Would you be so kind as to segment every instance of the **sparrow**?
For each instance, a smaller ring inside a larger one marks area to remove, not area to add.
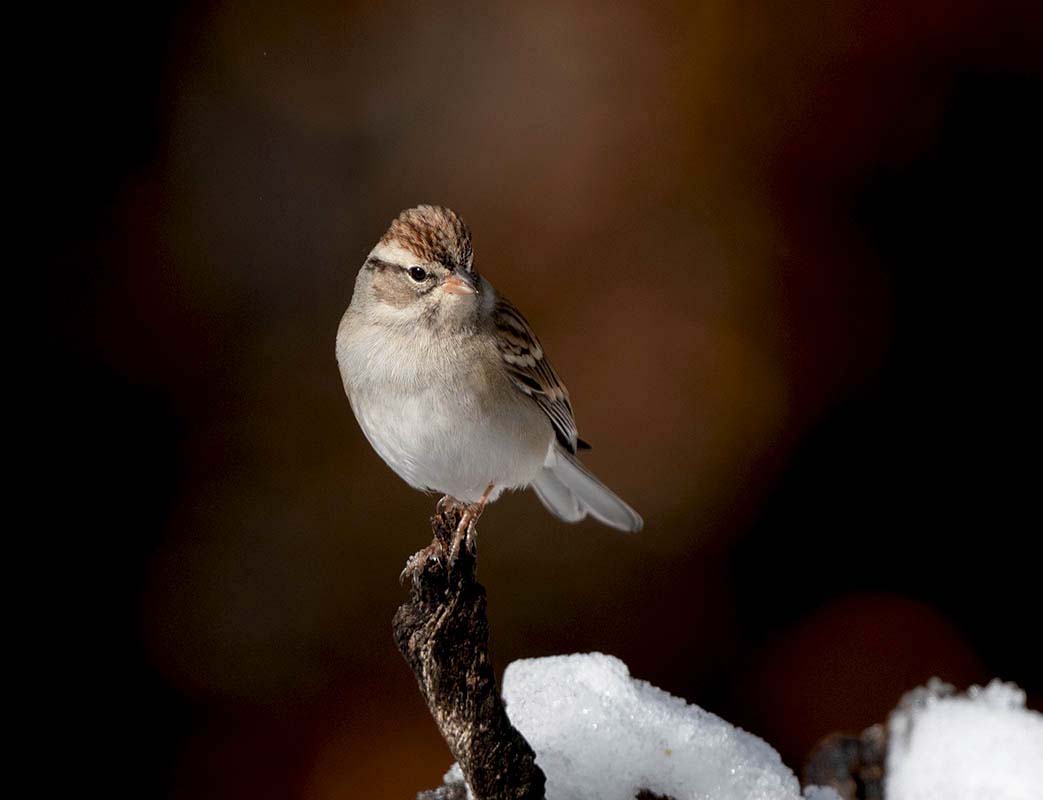
[[[470,229],[454,211],[440,206],[422,205],[401,212],[371,251],[357,274],[351,302],[339,323],[335,355],[349,402],[365,438],[391,469],[413,488],[444,494],[438,510],[451,503],[462,507],[459,530],[472,545],[475,523],[485,507],[505,491],[531,487],[550,513],[569,523],[591,516],[610,527],[632,532],[642,529],[642,517],[583,467],[577,454],[590,446],[579,437],[569,393],[545,355],[544,348],[524,316],[475,269]]]

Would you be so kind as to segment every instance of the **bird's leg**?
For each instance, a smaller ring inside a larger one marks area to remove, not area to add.
[[[472,510],[472,505],[464,503],[452,496],[446,494],[438,502],[436,506],[436,514],[442,515],[449,510],[458,511],[460,515],[450,543],[449,554],[449,564],[456,560],[459,550],[460,540],[470,521]]]
[[[488,502],[489,497],[495,485],[490,483],[478,502],[465,506],[455,531],[450,550],[450,562],[455,561],[459,553],[461,544],[465,544],[472,555],[476,554],[476,524]]]
[[[429,559],[440,561],[445,554],[444,546],[437,538],[431,544],[409,557],[399,577],[400,583],[404,582],[406,577],[411,575]],[[462,504],[450,495],[444,495],[436,502],[436,515],[442,515],[448,510],[456,508],[463,508],[465,513],[468,507]]]
[[[472,524],[474,505],[465,505],[464,509],[454,533],[450,547],[449,558],[450,565],[457,560],[460,550],[461,543],[465,540],[468,531]]]
[[[466,533],[465,542],[472,556],[476,555],[476,525],[486,506],[489,498],[494,488],[494,484],[490,483],[474,508],[472,516]]]

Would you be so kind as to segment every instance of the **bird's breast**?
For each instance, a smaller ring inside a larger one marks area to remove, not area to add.
[[[463,341],[425,341],[406,346],[406,339],[394,344],[378,336],[354,336],[350,342],[338,342],[338,359],[347,392],[360,427],[375,450],[396,473],[414,487],[447,493],[469,503],[477,500],[490,482],[507,489],[529,484],[542,465],[553,435],[549,422],[534,403],[511,386],[495,352],[486,352],[477,336]]]

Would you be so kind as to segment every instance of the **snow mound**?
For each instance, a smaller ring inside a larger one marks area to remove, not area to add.
[[[713,714],[632,677],[624,663],[614,657],[593,653],[514,661],[506,669],[502,683],[509,719],[535,749],[538,764],[547,776],[547,800],[633,800],[640,789],[684,800],[797,800],[802,797],[797,777],[782,763],[778,753],[760,739],[733,726]],[[837,800],[837,795],[830,789],[812,789],[807,796],[816,800]]]
[[[887,762],[886,795],[888,800],[1037,800],[1043,796],[1043,715],[1025,708],[1025,692],[1013,685],[994,680],[985,688],[971,687],[965,695],[954,695],[952,686],[933,678],[928,686],[908,693],[889,720],[890,738]]]

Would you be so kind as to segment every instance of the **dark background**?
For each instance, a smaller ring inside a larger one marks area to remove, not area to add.
[[[737,4],[715,0],[691,6],[310,4],[305,10],[228,4],[55,12],[31,37],[40,87],[27,107],[45,283],[45,320],[28,333],[42,345],[29,471],[50,477],[35,536],[43,546],[30,597],[60,723],[43,741],[59,776],[135,797],[405,797],[436,784],[451,761],[389,636],[403,559],[425,543],[433,499],[408,490],[371,452],[353,421],[333,359],[334,333],[364,255],[401,208],[428,201],[455,207],[473,227],[477,267],[532,320],[571,391],[592,467],[646,516],[640,536],[554,521],[529,493],[502,498],[482,519],[481,576],[489,591],[495,661],[595,649],[623,657],[633,672],[766,738],[795,769],[819,736],[883,720],[902,693],[936,674],[961,686],[998,676],[1021,684],[1040,708],[1038,519],[1037,273],[1040,267],[1043,28],[1037,2]]]

